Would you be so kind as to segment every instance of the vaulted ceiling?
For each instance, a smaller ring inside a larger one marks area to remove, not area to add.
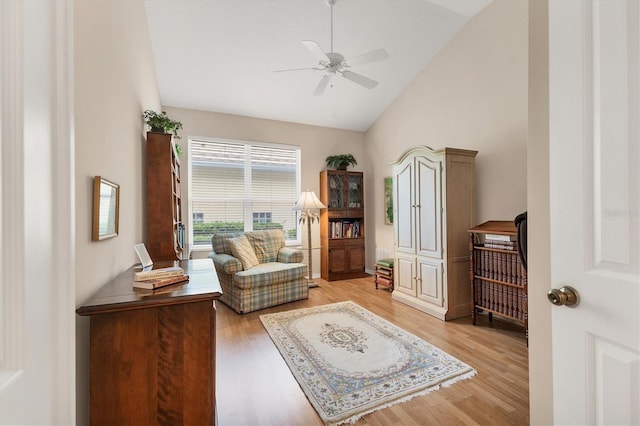
[[[145,0],[161,100],[163,105],[361,131],[368,128],[469,19],[483,9],[492,0],[337,0],[333,8],[333,48],[347,59],[380,48],[388,52],[389,60],[354,66],[350,70],[377,81],[378,85],[371,90],[336,75],[322,96],[313,96],[314,91],[324,73],[316,70],[273,72],[280,69],[317,67],[319,61],[300,41],[315,40],[327,54],[331,49],[331,8],[326,0]]]

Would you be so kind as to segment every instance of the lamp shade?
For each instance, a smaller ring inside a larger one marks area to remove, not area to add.
[[[294,210],[298,210],[321,209],[326,208],[326,206],[319,200],[314,192],[309,190],[307,190],[302,192],[299,199],[292,209]]]

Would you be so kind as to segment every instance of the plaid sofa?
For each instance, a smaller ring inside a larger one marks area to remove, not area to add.
[[[265,230],[240,233],[219,233],[212,236],[212,252],[208,255],[213,261],[223,292],[220,300],[240,314],[249,312],[289,302],[308,298],[307,266],[301,262],[304,256],[301,251],[285,247],[285,242],[282,230]],[[246,236],[254,250],[260,264],[244,271],[241,261],[233,256],[228,240],[243,234]]]

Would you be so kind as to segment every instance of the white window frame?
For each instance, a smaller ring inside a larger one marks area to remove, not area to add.
[[[297,150],[296,159],[296,193],[301,194],[301,146],[297,145],[283,144],[268,142],[206,137],[189,136],[187,149],[188,197],[187,216],[189,220],[186,224],[187,232],[188,244],[192,252],[212,251],[212,247],[210,243],[205,245],[194,245],[193,227],[192,188],[193,181],[192,176],[192,142],[197,141],[227,143],[241,145],[245,146],[245,175],[244,184],[245,198],[243,216],[246,230],[247,223],[253,220],[253,214],[251,207],[251,203],[247,202],[246,194],[250,193],[251,171],[250,147],[255,146],[285,149],[293,149]],[[302,243],[301,230],[296,217],[296,225],[297,231],[295,240],[285,240],[285,246],[301,246]]]

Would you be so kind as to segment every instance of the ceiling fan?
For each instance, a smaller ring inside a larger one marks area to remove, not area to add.
[[[325,0],[331,6],[331,51],[326,53],[316,41],[306,40],[301,41],[304,46],[319,60],[318,65],[314,67],[278,70],[273,72],[283,72],[305,70],[312,70],[323,71],[324,75],[318,84],[313,94],[315,96],[322,95],[330,81],[336,74],[340,74],[344,78],[369,89],[373,89],[378,83],[378,82],[362,75],[348,70],[353,66],[389,59],[389,54],[383,49],[379,49],[372,51],[347,59],[342,55],[333,50],[333,7],[337,0]]]

